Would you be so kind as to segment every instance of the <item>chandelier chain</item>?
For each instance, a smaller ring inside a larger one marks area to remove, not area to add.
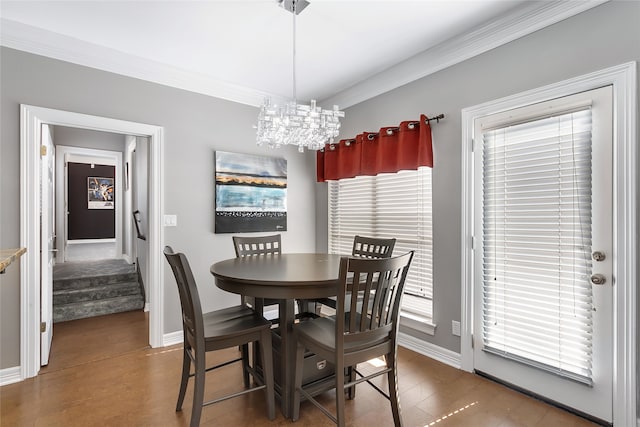
[[[292,39],[292,69],[293,91],[293,102],[296,103],[297,101],[297,88],[296,65],[296,0],[293,0],[292,7],[292,15],[293,19],[292,30],[293,35]]]
[[[257,145],[265,144],[269,147],[276,148],[286,145],[296,145],[301,153],[304,149],[315,150],[322,149],[327,142],[332,143],[339,133],[340,123],[340,118],[344,116],[344,112],[340,111],[338,106],[334,105],[332,110],[324,109],[316,105],[316,101],[312,99],[309,105],[297,103],[297,77],[296,72],[297,50],[296,41],[297,37],[296,12],[296,7],[299,0],[292,0],[291,9],[293,16],[292,64],[293,100],[282,105],[272,104],[270,99],[266,98],[260,109],[257,126]]]

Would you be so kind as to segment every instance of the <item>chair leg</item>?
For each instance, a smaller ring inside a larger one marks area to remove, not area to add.
[[[183,350],[183,361],[181,382],[179,392],[176,408],[176,411],[181,411],[185,395],[188,382],[191,364],[191,359],[189,355],[189,349],[185,346]]]
[[[349,380],[347,381],[351,382],[355,381],[356,377],[356,373],[355,370],[357,366],[351,366],[347,368],[347,375]],[[347,397],[350,401],[351,400],[355,399],[356,391],[356,387],[355,385],[347,389]]]
[[[336,369],[336,373],[335,377],[336,381],[336,403],[337,423],[338,427],[345,427],[345,391],[346,391],[344,386],[345,382],[345,374],[344,376],[345,369],[342,363],[339,361],[335,368]],[[339,373],[343,373],[343,375],[339,375]]]
[[[391,353],[386,357],[387,366],[391,366],[392,370],[388,372],[389,395],[391,404],[395,427],[402,427],[401,409],[399,399],[397,379],[397,365],[396,354]]]
[[[202,411],[204,395],[205,373],[205,352],[201,351],[196,354],[195,359],[195,371],[194,394],[190,424],[191,427],[195,427],[199,426]]]
[[[248,389],[250,385],[248,367],[249,369],[249,348],[248,344],[242,344],[240,348],[242,360],[242,368],[244,387]],[[255,364],[255,358],[254,360],[254,366]]]
[[[304,356],[304,352],[305,348],[301,345],[297,344],[296,356],[294,361],[295,365],[294,383],[295,387],[293,396],[292,413],[292,420],[296,422],[299,418],[301,396],[300,389],[302,386],[303,366]]]
[[[262,331],[261,336],[260,345],[259,345],[263,370],[264,383],[266,387],[265,390],[268,414],[269,420],[275,420],[275,402],[274,385],[273,362],[273,354],[271,336],[271,331],[268,329]]]

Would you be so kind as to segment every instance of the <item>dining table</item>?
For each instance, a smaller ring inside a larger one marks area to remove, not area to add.
[[[326,298],[336,296],[341,255],[319,253],[288,253],[274,255],[238,257],[217,262],[211,265],[210,270],[215,279],[215,283],[218,288],[232,293],[260,298],[266,298],[279,300],[278,328],[273,330],[274,338],[280,340],[279,353],[275,352],[276,346],[274,345],[274,364],[280,364],[274,370],[280,374],[276,376],[276,395],[280,397],[282,413],[287,417],[291,417],[293,398],[295,387],[294,381],[296,346],[293,337],[293,326],[296,319],[295,300]]]

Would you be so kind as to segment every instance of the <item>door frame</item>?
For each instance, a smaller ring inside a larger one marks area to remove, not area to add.
[[[73,161],[89,163],[112,165],[116,167],[115,182],[115,224],[116,258],[122,258],[122,244],[120,244],[126,237],[123,232],[124,205],[123,169],[122,153],[117,151],[94,149],[61,145],[56,145],[57,165],[62,167],[58,169],[56,177],[56,195],[59,202],[56,206],[56,216],[57,246],[58,262],[65,262],[68,237],[68,218],[66,213],[68,200],[68,171],[66,165],[71,157]]]
[[[164,274],[161,257],[164,238],[162,223],[164,182],[163,165],[164,128],[158,126],[21,104],[20,109],[20,180],[20,210],[22,220],[20,226],[20,245],[28,249],[21,261],[20,298],[20,374],[21,380],[38,375],[40,367],[40,228],[39,220],[40,148],[41,124],[48,124],[148,137],[150,145],[149,192],[149,263],[147,276],[149,280],[149,343],[153,348],[163,346]]]
[[[41,205],[40,214],[42,219],[41,224],[47,224],[41,228],[41,245],[46,246],[42,248],[40,260],[40,270],[44,280],[52,283],[53,267],[55,263],[55,252],[52,252],[52,243],[55,243],[55,225],[57,220],[55,207],[56,199],[55,188],[56,168],[57,170],[55,144],[53,140],[53,127],[43,123],[41,128],[43,132],[40,140],[45,152],[40,158],[41,183],[40,188]],[[51,291],[46,293],[41,292],[40,298],[41,308],[41,335],[40,362],[41,366],[48,365],[53,335],[53,296]]]
[[[638,213],[636,198],[638,187],[637,106],[637,91],[636,62],[630,62],[550,85],[468,108],[462,109],[462,157],[461,286],[461,368],[470,372],[474,370],[473,345],[473,318],[474,260],[473,222],[475,214],[473,208],[473,122],[478,117],[609,85],[613,86],[613,116],[614,246],[616,261],[613,267],[613,323],[614,327],[613,366],[613,421],[615,425],[636,425],[637,339],[635,331],[637,323],[638,243],[637,239]]]

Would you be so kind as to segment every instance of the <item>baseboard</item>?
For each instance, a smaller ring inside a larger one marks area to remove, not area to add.
[[[178,331],[177,331],[163,335],[163,341],[162,343],[163,347],[179,344],[183,343],[184,336],[182,330]]]
[[[0,370],[0,386],[8,385],[14,383],[22,381],[20,365],[15,367],[7,368]]]
[[[116,239],[114,238],[106,238],[104,239],[91,239],[71,240],[67,240],[67,244],[74,245],[80,244],[99,243],[116,243]]]
[[[416,338],[405,333],[399,333],[398,341],[399,345],[423,355],[431,358],[458,369],[461,369],[461,356],[460,354],[444,348]]]
[[[150,306],[149,302],[145,302],[145,304],[143,310],[145,312],[149,312]]]

